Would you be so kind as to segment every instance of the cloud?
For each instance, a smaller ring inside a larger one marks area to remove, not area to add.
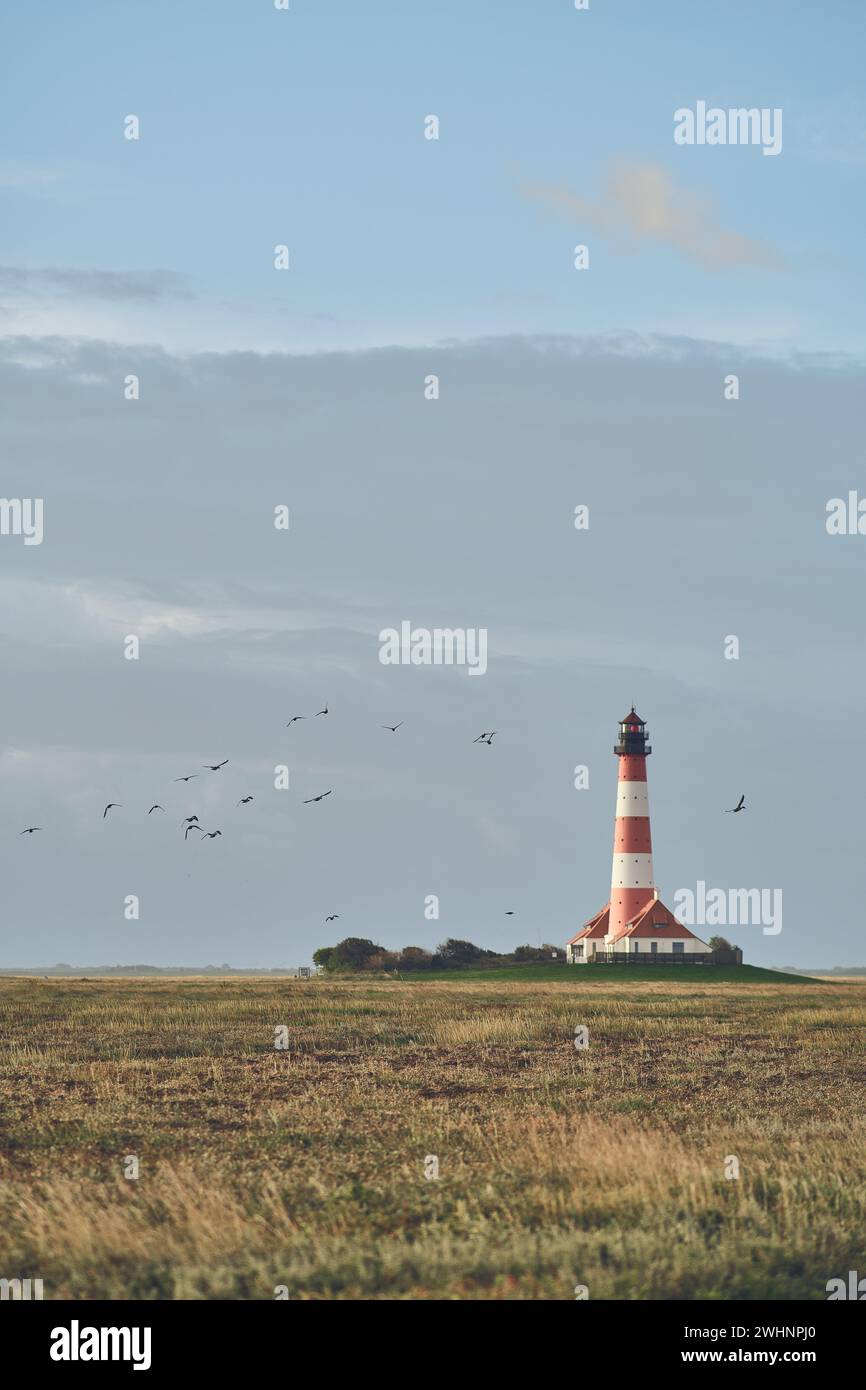
[[[668,172],[659,164],[646,162],[630,164],[620,163],[611,169],[603,195],[598,200],[584,197],[561,185],[538,182],[522,184],[521,195],[568,216],[577,224],[631,244],[630,250],[641,244],[655,244],[667,247],[708,268],[747,266],[780,269],[785,261],[778,249],[722,227],[716,222],[711,200],[676,185]]]
[[[706,832],[720,817],[722,779],[744,783],[756,805],[779,809],[737,853],[739,881],[782,884],[792,903],[785,955],[805,952],[815,915],[827,914],[826,952],[848,959],[853,903],[850,844],[827,831],[825,806],[848,794],[826,719],[826,673],[845,651],[847,678],[833,690],[840,720],[857,718],[866,669],[859,633],[861,557],[855,540],[830,540],[823,528],[825,499],[855,486],[865,369],[842,359],[778,362],[723,344],[625,333],[600,337],[508,338],[360,352],[187,354],[65,339],[0,339],[0,387],[11,446],[4,457],[4,495],[45,498],[45,542],[37,548],[0,536],[5,601],[0,619],[4,664],[0,829],[7,936],[0,963],[115,958],[120,906],[130,891],[143,894],[142,954],[159,963],[237,958],[240,930],[247,964],[308,960],[339,886],[346,930],[396,946],[454,935],[509,949],[520,934],[561,940],[602,900],[609,880],[613,724],[632,698],[652,725],[658,867],[665,887],[731,874],[731,846]],[[407,618],[417,625],[487,628],[488,674],[380,664],[378,632]],[[721,384],[729,371],[748,383],[748,427],[735,430]],[[213,856],[182,839],[180,818],[192,814],[224,833]],[[803,766],[786,757],[793,725],[817,783],[808,805],[797,792]],[[424,401],[420,386],[429,371],[450,385],[439,406]],[[742,637],[742,660],[725,663],[721,643],[731,631]],[[422,917],[427,894],[442,894],[443,921]],[[141,402],[123,399],[125,373],[141,376]],[[820,880],[803,863],[804,840],[823,858]],[[481,728],[499,728],[493,752],[471,745]],[[274,530],[274,505],[291,506],[290,531]],[[574,531],[575,504],[590,506],[590,530]],[[575,793],[573,768],[591,767],[591,788]],[[781,688],[792,711],[784,727],[773,717]],[[139,660],[125,659],[125,636],[140,637]],[[291,768],[288,791],[274,787],[275,767]],[[335,794],[316,809],[302,801],[332,786]],[[26,824],[44,826],[31,844],[17,837]],[[213,777],[201,764],[230,759]],[[109,799],[124,807],[103,822]],[[379,726],[404,721],[396,737]]]
[[[154,301],[169,298],[189,299],[194,297],[188,286],[186,276],[176,272],[160,269],[141,271],[113,271],[51,267],[33,269],[0,265],[0,291],[15,292],[38,297],[59,294],[73,297],[113,301],[129,300],[142,301]]]
[[[23,191],[41,193],[51,189],[65,178],[65,174],[55,170],[17,165],[6,162],[0,165],[0,188],[10,191]]]

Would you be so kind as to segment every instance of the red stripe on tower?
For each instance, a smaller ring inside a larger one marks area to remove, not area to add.
[[[632,710],[620,723],[619,740],[613,751],[619,756],[619,768],[608,931],[605,940],[614,944],[624,935],[641,911],[658,896],[654,887],[647,781],[646,757],[651,753],[645,722]]]

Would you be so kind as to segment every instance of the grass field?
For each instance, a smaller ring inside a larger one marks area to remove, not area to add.
[[[591,1299],[824,1299],[826,1280],[866,1266],[866,983],[700,979],[635,978],[629,969],[579,972],[542,981],[478,977],[441,980],[0,980],[0,1277],[43,1278],[46,1298],[271,1298],[281,1284],[293,1299],[574,1299],[575,1284],[587,1285]],[[576,1025],[590,1029],[587,1050],[573,1046]],[[439,1179],[424,1177],[427,1156],[438,1158]],[[123,1176],[128,1155],[139,1160],[138,1179]],[[275,1029],[287,1027],[287,1050],[275,1050]],[[739,1159],[739,1179],[724,1177],[730,1155]]]

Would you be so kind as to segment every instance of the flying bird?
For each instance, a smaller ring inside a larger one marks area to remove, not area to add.
[[[159,809],[159,810],[164,812],[165,808],[158,804],[154,804],[149,810],[147,814],[151,814],[155,810]]]
[[[186,818],[180,823],[183,825],[198,821],[198,815],[192,815]]]
[[[492,731],[488,732],[484,732],[472,741],[475,743],[480,742],[486,742],[488,746],[492,746],[492,739],[495,735],[497,731]]]
[[[334,920],[338,920],[340,914],[333,914],[325,918],[326,923]]]
[[[228,758],[220,763],[215,765],[201,765],[206,768],[212,771],[216,771],[219,770],[229,762]]]
[[[240,800],[237,804],[238,806],[246,804],[253,801],[254,797],[252,795],[248,795]]]
[[[18,833],[21,835],[31,834],[37,831],[41,830],[41,827],[30,827]]]
[[[509,910],[505,912],[505,915],[515,915],[513,910]]]
[[[103,814],[103,818],[106,818],[108,811],[114,807],[118,807],[122,808],[122,804],[116,803],[108,803],[105,808]]]
[[[214,838],[222,835],[222,830],[218,830],[213,832],[202,832],[202,839],[210,838]]]
[[[384,729],[388,729],[392,732],[396,732],[402,725],[405,721],[399,721],[401,722],[394,726],[379,726]]]
[[[186,841],[191,830],[195,829],[200,831],[200,826],[193,824],[188,824],[186,827],[184,837],[185,841]]]
[[[293,723],[306,718],[306,716],[293,716],[287,724],[286,727],[290,727]]]
[[[745,797],[743,793],[738,803],[734,808],[728,808],[725,813],[737,813],[746,808],[744,806]]]
[[[327,792],[311,798],[304,800],[303,804],[309,804],[312,802],[319,802],[327,796],[331,794],[333,789],[329,789]]]
[[[198,776],[198,774],[190,774],[192,775],[177,778],[172,780],[176,782],[187,782]]]
[[[327,703],[321,712],[320,710],[315,717],[319,717],[321,715],[328,715],[329,711]]]

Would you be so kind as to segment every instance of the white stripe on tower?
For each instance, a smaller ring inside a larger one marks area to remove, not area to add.
[[[645,780],[633,782],[619,781],[618,788],[616,810],[616,817],[633,816],[649,818],[647,783]]]
[[[625,854],[613,854],[612,889],[617,887],[649,889],[653,888],[653,876],[652,855],[650,853],[637,855]]]
[[[648,750],[644,725],[632,708],[630,715],[620,722],[620,738],[615,750],[619,758],[619,769],[612,870],[608,940],[615,943],[624,935],[632,921],[654,896],[651,836],[647,787],[646,757]]]

